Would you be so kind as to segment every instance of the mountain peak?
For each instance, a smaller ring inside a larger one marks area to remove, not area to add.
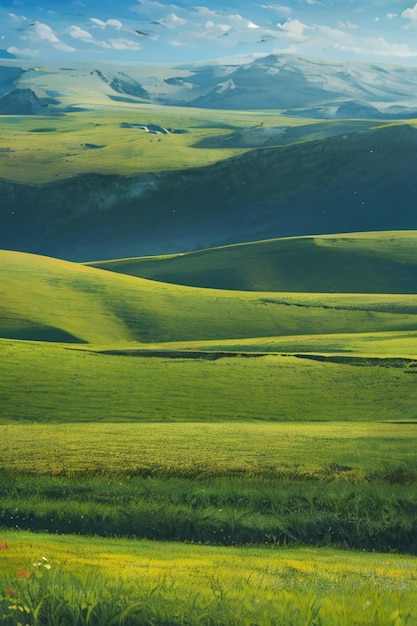
[[[49,114],[48,106],[41,101],[31,89],[26,88],[22,89],[15,89],[0,98],[0,115],[45,115]]]

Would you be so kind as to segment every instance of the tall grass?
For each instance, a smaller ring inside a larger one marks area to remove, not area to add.
[[[349,626],[353,624],[381,626],[412,626],[417,618],[416,607],[417,588],[411,572],[412,564],[394,558],[389,562],[381,563],[349,554],[343,564],[333,562],[337,555],[283,551],[279,554],[270,551],[213,553],[204,548],[194,547],[175,554],[169,544],[161,545],[155,550],[148,545],[137,544],[126,561],[127,554],[115,554],[102,566],[82,564],[83,544],[73,546],[80,556],[72,561],[57,562],[59,551],[70,542],[63,536],[56,544],[57,555],[33,557],[42,542],[22,543],[15,533],[12,541],[24,546],[22,552],[33,555],[31,561],[15,560],[15,547],[3,540],[0,545],[8,563],[0,568],[0,617],[2,626],[16,626],[20,624],[54,626],[108,625],[181,626],[185,625],[224,626],[246,625],[273,626]],[[123,558],[123,565],[110,570],[117,558]],[[105,544],[97,542],[96,552],[107,548]],[[166,569],[160,569],[162,556]]]
[[[0,491],[0,526],[41,532],[138,538],[220,545],[265,544],[269,545],[305,544],[320,546],[332,544],[343,548],[417,553],[417,497],[412,477],[402,476],[393,484],[380,482],[352,484],[341,480],[330,482],[315,480],[304,481],[262,480],[225,477],[216,479],[142,478],[119,475],[85,476],[77,480],[66,477],[51,477],[9,476],[2,474]]]

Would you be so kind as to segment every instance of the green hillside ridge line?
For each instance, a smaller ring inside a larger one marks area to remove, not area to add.
[[[0,251],[0,279],[1,291],[0,318],[14,318],[40,326],[54,327],[71,335],[84,342],[116,345],[120,343],[208,340],[311,334],[404,331],[417,330],[417,295],[373,294],[327,294],[252,292],[206,289],[173,285],[107,271],[50,258],[24,253]]]
[[[154,280],[196,287],[261,291],[355,293],[417,293],[417,231],[404,231],[366,232],[279,238],[224,246],[192,252],[167,255],[141,257],[92,262],[87,264],[98,268]]]

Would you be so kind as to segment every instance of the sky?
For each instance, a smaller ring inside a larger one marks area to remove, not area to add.
[[[33,63],[72,63],[88,60],[125,64],[143,62],[166,63],[264,55],[272,53],[288,53],[332,60],[341,59],[410,65],[417,65],[417,2],[396,0],[295,0],[291,2],[268,0],[249,2],[242,0],[193,0],[166,2],[154,0],[0,0],[0,57],[21,59]]]

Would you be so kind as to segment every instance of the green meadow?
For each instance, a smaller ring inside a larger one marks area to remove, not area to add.
[[[75,112],[61,112],[48,116],[22,116],[6,115],[0,116],[0,164],[1,178],[26,184],[45,184],[87,173],[116,174],[124,176],[154,173],[206,166],[243,153],[256,147],[249,144],[236,147],[229,140],[236,132],[260,128],[290,128],[301,127],[300,136],[294,136],[294,142],[306,141],[360,129],[378,128],[382,124],[374,121],[343,121],[343,128],[340,121],[312,120],[288,117],[276,111],[226,111],[133,103],[110,103],[107,97],[93,93],[93,101],[79,102],[80,110]],[[169,134],[152,134],[128,125],[156,125],[168,130]]]
[[[2,423],[14,423],[18,420],[38,422],[96,421],[100,422],[147,421],[244,421],[248,420],[285,421],[356,421],[373,423],[385,420],[415,421],[417,396],[415,367],[413,359],[393,363],[364,361],[358,363],[326,361],[275,354],[247,357],[243,354],[232,356],[210,352],[198,352],[196,357],[189,358],[189,352],[179,352],[179,358],[173,358],[165,347],[161,356],[131,356],[128,351],[121,354],[106,354],[70,346],[50,345],[3,340],[0,344],[0,359],[2,374],[0,383],[1,419]]]
[[[263,121],[272,126],[294,126],[309,123],[305,120],[286,118],[275,112],[240,112],[207,110],[142,104],[95,105],[88,102],[88,109],[54,116],[0,116],[1,138],[0,142],[1,178],[26,183],[45,183],[86,173],[117,174],[128,176],[136,174],[204,166],[247,151],[243,149],[222,147],[210,149],[194,147],[200,142],[214,136],[226,136],[236,129],[257,126]],[[121,124],[154,124],[173,131],[168,134],[150,134],[137,128],[124,128]]]
[[[415,231],[395,231],[272,240],[166,257],[115,260],[85,265],[13,251],[0,251],[0,622],[6,624],[184,624],[368,625],[411,626],[416,623],[417,485],[417,316]]]

